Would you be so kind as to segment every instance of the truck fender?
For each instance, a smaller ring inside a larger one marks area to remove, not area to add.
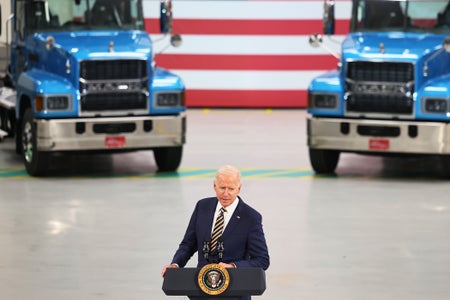
[[[45,117],[45,112],[40,113],[36,111],[36,107],[34,99],[38,96],[43,96],[51,94],[70,94],[74,100],[78,95],[78,91],[73,86],[70,81],[63,77],[41,70],[34,69],[23,73],[19,77],[17,83],[17,107],[21,109],[16,110],[16,118],[20,119],[27,106],[28,105],[20,103],[24,100],[28,100],[34,112],[38,116]],[[74,113],[77,107],[73,107]]]

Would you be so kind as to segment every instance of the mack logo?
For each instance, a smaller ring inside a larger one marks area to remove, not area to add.
[[[85,90],[92,93],[99,92],[106,92],[125,91],[133,91],[140,90],[140,88],[138,83],[123,82],[103,82],[101,83],[87,83],[85,86]]]
[[[402,84],[403,85],[393,84],[370,84],[358,83],[354,85],[354,92],[361,93],[382,94],[405,94],[410,91]]]

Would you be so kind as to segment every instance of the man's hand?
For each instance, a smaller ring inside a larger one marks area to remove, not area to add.
[[[228,263],[220,262],[219,265],[225,268],[236,268],[236,265],[232,263]]]
[[[176,264],[169,264],[171,265],[167,265],[163,267],[161,275],[162,275],[163,278],[165,275],[165,271],[166,273],[167,268],[176,268],[180,267]]]

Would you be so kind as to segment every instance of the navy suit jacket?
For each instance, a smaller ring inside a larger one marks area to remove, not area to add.
[[[262,217],[260,213],[245,203],[239,197],[239,202],[224,231],[222,237],[224,248],[222,261],[226,263],[233,263],[238,267],[258,267],[266,270],[270,263],[268,250],[262,225]],[[217,197],[212,197],[199,200],[196,205],[183,239],[173,258],[172,262],[184,267],[196,251],[198,254],[198,268],[208,264],[203,255],[203,247],[204,241],[210,239],[215,209],[218,202]]]

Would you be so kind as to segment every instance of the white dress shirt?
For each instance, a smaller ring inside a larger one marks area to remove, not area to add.
[[[224,226],[223,230],[225,230],[226,227],[238,204],[239,202],[239,198],[236,198],[233,202],[232,204],[227,207],[226,208],[226,212],[224,212]],[[222,205],[218,202],[216,207],[211,230],[211,234],[213,229],[217,218],[220,212],[220,210],[222,207]]]

